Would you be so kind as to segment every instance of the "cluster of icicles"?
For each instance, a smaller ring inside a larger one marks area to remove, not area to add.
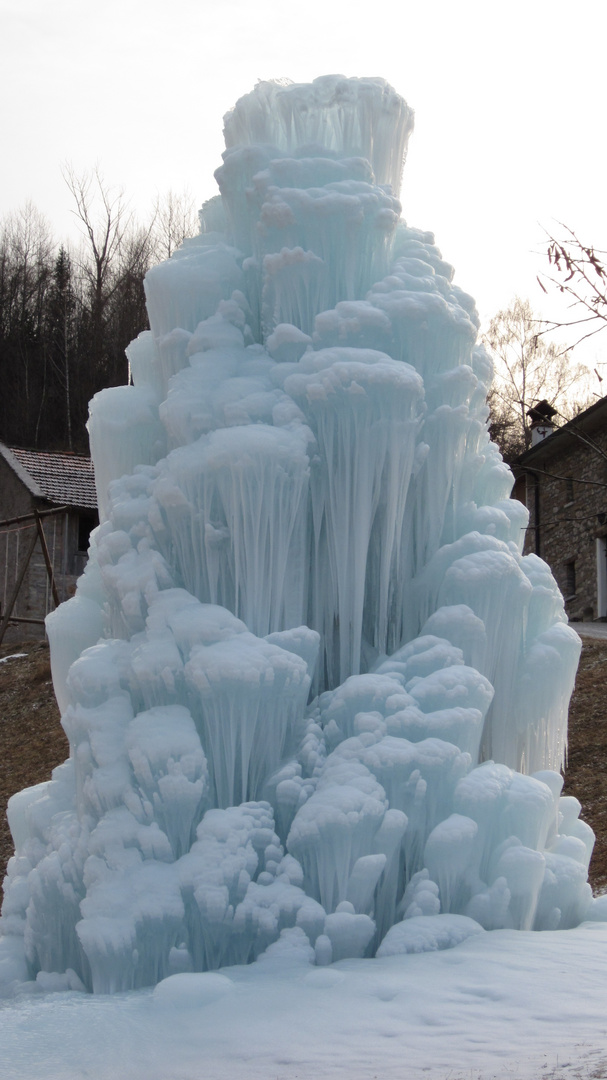
[[[549,569],[536,557],[521,555],[527,511],[508,497],[513,478],[488,437],[486,398],[492,363],[479,346],[474,301],[455,286],[431,234],[406,227],[396,197],[412,113],[384,81],[327,77],[305,87],[262,84],[226,117],[226,153],[217,177],[221,194],[201,211],[202,231],[145,280],[150,326],[128,349],[133,385],[102,391],[91,404],[90,434],[103,517],[75,596],[48,619],[54,681],[71,752],[49,783],[16,795],[8,811],[16,848],[6,880],[2,927],[11,976],[29,980],[56,972],[56,984],[107,993],[150,985],[172,974],[301,953],[315,963],[451,946],[471,934],[499,928],[568,928],[587,917],[592,900],[586,873],[594,839],[574,799],[560,797],[567,711],[580,647]]]

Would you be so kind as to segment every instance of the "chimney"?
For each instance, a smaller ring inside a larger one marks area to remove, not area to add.
[[[530,420],[531,438],[531,447],[535,446],[553,433],[554,429],[553,417],[556,415],[557,410],[552,407],[546,400],[542,400],[533,407],[528,410],[527,415]]]

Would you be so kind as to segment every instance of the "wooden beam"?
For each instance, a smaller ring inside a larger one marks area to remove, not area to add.
[[[66,505],[51,509],[39,511],[35,509],[32,513],[13,518],[0,521],[0,528],[12,525],[28,522],[34,522],[36,516],[43,517],[57,515],[65,512],[71,509]]]
[[[41,619],[22,617],[12,615],[9,620],[10,623],[21,623],[34,624],[44,626],[45,624],[45,620]]]
[[[48,549],[42,523],[40,519],[40,515],[37,510],[34,510],[35,520],[49,580],[53,597],[55,607],[59,606],[60,602],[55,580],[53,568]],[[64,543],[67,543],[67,533],[64,539]]]

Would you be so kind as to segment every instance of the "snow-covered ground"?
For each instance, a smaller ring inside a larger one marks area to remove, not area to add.
[[[574,930],[537,933],[498,931],[478,935],[447,951],[369,960],[347,960],[322,969],[302,961],[262,962],[217,973],[174,976],[154,989],[112,996],[95,996],[76,993],[42,993],[5,1000],[0,1011],[0,1075],[7,1080],[110,1080],[316,1080],[346,1078],[350,1080],[533,1080],[607,1076],[607,923],[587,923]]]

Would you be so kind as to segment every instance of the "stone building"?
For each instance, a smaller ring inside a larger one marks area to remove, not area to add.
[[[520,456],[516,464],[517,483],[513,494],[526,503],[530,516],[525,545],[525,553],[536,552],[548,563],[565,598],[567,615],[574,621],[607,620],[607,398],[603,398],[557,430],[553,427],[549,413],[538,405],[536,417],[531,411],[533,441],[531,447]]]
[[[43,634],[43,618],[56,605],[40,533],[42,531],[49,563],[52,568],[56,598],[60,602],[72,596],[76,580],[84,568],[91,529],[98,523],[97,506],[92,460],[88,458],[65,453],[49,453],[8,447],[0,442],[0,629],[26,563],[27,567],[11,615],[8,632],[11,637]]]

